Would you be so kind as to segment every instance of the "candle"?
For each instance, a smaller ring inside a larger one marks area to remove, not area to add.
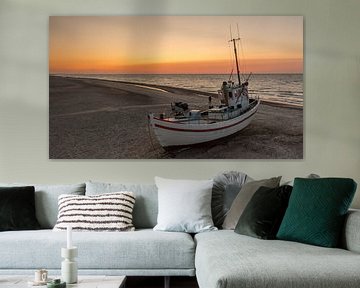
[[[67,247],[68,249],[72,248],[72,226],[68,225],[70,226],[67,226]]]

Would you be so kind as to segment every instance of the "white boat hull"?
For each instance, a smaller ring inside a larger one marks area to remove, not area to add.
[[[150,124],[161,146],[165,147],[174,146],[192,145],[211,141],[226,137],[238,132],[248,126],[254,117],[261,101],[259,101],[252,109],[241,115],[232,119],[213,123],[206,123],[202,124],[170,121],[166,119],[157,118],[150,114]]]

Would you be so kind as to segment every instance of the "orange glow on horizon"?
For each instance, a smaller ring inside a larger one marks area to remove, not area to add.
[[[98,63],[94,61],[81,63],[73,67],[67,65],[67,63],[57,63],[58,70],[51,71],[52,74],[60,73],[81,74],[93,73],[102,74],[112,73],[117,74],[230,74],[232,69],[234,74],[236,72],[235,67],[228,65],[228,61],[224,59],[225,60],[207,61],[180,62],[166,63],[152,63],[133,65],[115,65],[111,63],[102,62]],[[246,61],[246,65],[241,66],[241,73],[280,73],[284,71],[287,73],[302,73],[303,69],[303,60],[299,58],[297,59],[250,59]]]
[[[232,47],[228,40],[228,33],[229,23],[239,23],[243,29],[245,42],[240,44],[244,49],[238,53],[240,60],[240,68],[247,73],[303,73],[303,43],[302,16],[296,16],[157,16],[96,16],[92,17],[82,16],[51,16],[49,30],[49,70],[50,74],[65,73],[112,73],[135,74],[225,74],[230,73],[234,66]]]

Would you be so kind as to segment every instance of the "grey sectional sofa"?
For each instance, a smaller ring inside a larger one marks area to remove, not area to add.
[[[272,287],[279,288],[302,287],[350,288],[360,287],[360,211],[351,211],[348,216],[345,234],[345,243],[344,249],[324,248],[295,242],[275,240],[263,240],[237,234],[230,230],[225,230],[200,234],[195,235],[196,248],[195,263],[197,280],[201,288],[243,288],[247,287],[255,288]]]
[[[261,240],[237,234],[229,230],[222,230],[191,235],[186,233],[153,231],[157,218],[157,190],[155,185],[132,185],[97,183],[90,182],[80,185],[45,186],[36,185],[35,200],[39,221],[44,229],[31,231],[18,231],[0,232],[0,275],[13,274],[28,274],[39,268],[47,268],[51,275],[59,274],[61,262],[60,249],[66,245],[66,232],[55,232],[51,230],[57,213],[57,198],[59,194],[66,193],[91,195],[125,190],[134,192],[136,196],[133,219],[137,231],[131,232],[73,232],[73,242],[78,248],[79,255],[77,259],[79,268],[79,274],[93,274],[147,276],[196,276],[200,288],[268,287],[360,287],[360,211],[349,211],[344,231],[343,249],[331,249],[291,242],[275,240]]]

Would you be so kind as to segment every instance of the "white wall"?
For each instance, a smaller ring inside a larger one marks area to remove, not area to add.
[[[325,176],[337,176],[352,177],[360,184],[360,39],[358,30],[360,26],[360,1],[356,0],[271,0],[202,0],[129,0],[125,1],[113,0],[60,0],[56,1],[44,0],[0,0],[0,182],[72,183],[90,179],[97,180],[136,182],[152,182],[155,175],[182,178],[208,178],[223,170],[241,170],[256,178],[281,175],[286,179],[296,176],[304,176],[312,172]],[[48,160],[48,15],[121,15],[123,14],[164,15],[304,15],[304,53],[305,57],[304,84],[305,107],[304,114],[304,160],[275,160],[271,161],[245,160],[149,160],[145,161],[103,160]],[[360,187],[353,206],[360,207]]]

